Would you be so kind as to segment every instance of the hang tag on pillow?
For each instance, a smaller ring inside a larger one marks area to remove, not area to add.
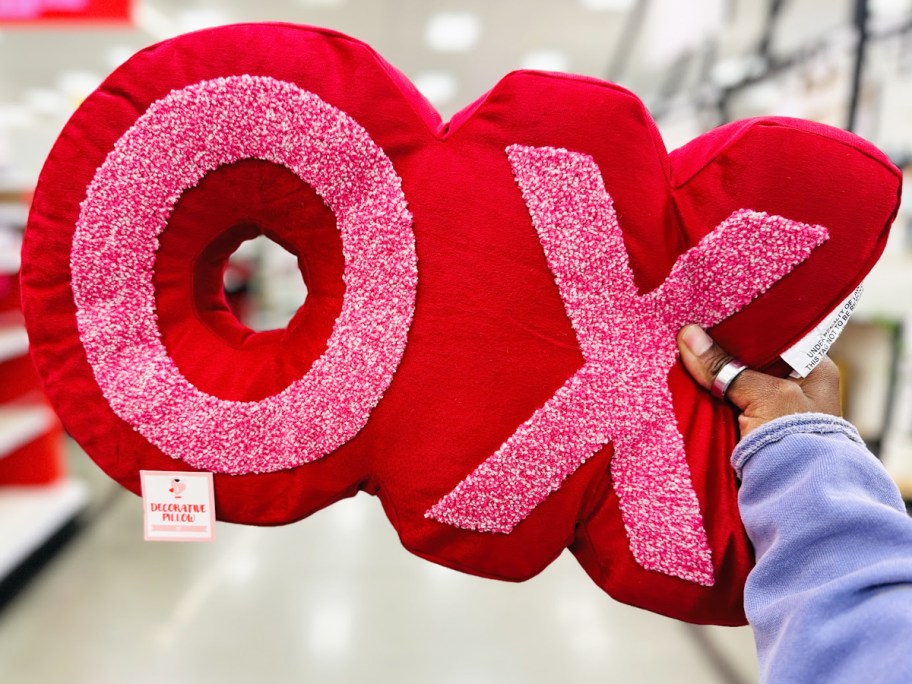
[[[782,359],[791,366],[793,370],[790,376],[804,378],[815,368],[826,355],[833,343],[838,339],[855,310],[863,290],[863,284],[859,284],[852,294],[847,298],[829,315],[825,318],[807,335],[781,355]]]
[[[158,471],[140,470],[144,517],[144,540],[149,541],[214,541],[215,516],[213,476],[210,472]]]

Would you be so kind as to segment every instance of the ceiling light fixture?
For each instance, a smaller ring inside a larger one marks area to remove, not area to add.
[[[416,88],[435,106],[441,105],[451,101],[455,96],[458,89],[458,85],[455,78],[451,73],[442,71],[428,71],[417,76],[413,81]]]
[[[580,0],[583,8],[593,11],[603,11],[622,12],[632,10],[637,0]]]
[[[182,11],[177,14],[177,24],[182,32],[190,32],[213,27],[232,23],[232,19],[227,13],[217,9],[210,8],[206,9],[190,9]]]
[[[910,14],[910,9],[908,0],[873,0],[870,4],[870,10],[871,14],[877,17],[884,17],[895,18]]]
[[[441,13],[433,16],[428,23],[425,34],[426,43],[433,49],[442,52],[461,52],[469,50],[477,43],[481,28],[478,16],[467,12],[454,12],[450,13]]]
[[[664,67],[688,52],[699,48],[719,33],[723,28],[726,4],[724,0],[696,0],[686,3],[681,3],[677,0],[655,0],[650,6],[647,24],[647,42],[653,67]]]
[[[149,2],[143,2],[135,5],[133,12],[133,20],[139,29],[143,31],[157,40],[164,40],[173,37],[179,33],[179,30],[169,15],[152,6]]]
[[[532,70],[556,72],[569,72],[570,62],[569,56],[565,52],[558,50],[543,49],[529,52],[524,55],[521,62],[521,68]]]
[[[308,7],[325,8],[330,8],[339,7],[345,4],[346,0],[297,0],[297,4]]]

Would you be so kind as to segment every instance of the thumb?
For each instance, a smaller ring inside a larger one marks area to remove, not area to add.
[[[692,324],[686,326],[679,331],[677,341],[683,364],[692,377],[705,389],[710,390],[715,377],[723,367],[734,357],[719,346],[712,339],[700,326]],[[725,396],[740,408],[744,408],[734,395],[728,392]],[[732,383],[738,382],[741,378],[742,373]]]
[[[805,378],[800,380],[779,378],[749,369],[744,370],[732,380],[724,397],[742,411],[738,419],[742,437],[766,423],[780,417],[797,413],[820,412],[839,416],[839,371],[834,363],[826,359]],[[709,390],[718,373],[733,357],[711,339],[703,329],[696,325],[687,325],[679,331],[677,341],[683,364],[692,377],[704,388]]]

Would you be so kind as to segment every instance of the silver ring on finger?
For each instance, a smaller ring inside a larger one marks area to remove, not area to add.
[[[716,398],[724,399],[727,391],[732,383],[738,376],[742,372],[747,369],[746,365],[736,359],[732,358],[719,371],[713,380],[711,387],[711,392]]]

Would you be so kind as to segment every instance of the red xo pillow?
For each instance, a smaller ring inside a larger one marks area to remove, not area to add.
[[[219,519],[265,526],[293,522],[361,489],[378,496],[407,549],[423,557],[469,573],[510,580],[531,578],[568,546],[598,585],[620,600],[692,622],[742,623],[742,586],[753,559],[737,513],[735,479],[727,460],[737,440],[734,412],[692,383],[676,360],[675,333],[685,323],[698,322],[752,367],[781,371],[775,359],[852,292],[877,259],[897,207],[901,175],[877,149],[848,133],[792,119],[756,119],[723,126],[669,155],[640,100],[615,85],[581,77],[516,71],[446,125],[400,73],[360,42],[326,30],[286,25],[240,25],[190,34],[146,49],[118,69],[76,112],[51,152],[37,188],[24,248],[23,295],[35,362],[65,426],[104,470],[126,488],[139,491],[139,469],[213,470]],[[220,281],[228,257],[240,243],[262,233],[297,254],[308,298],[285,329],[254,333],[229,313]]]

